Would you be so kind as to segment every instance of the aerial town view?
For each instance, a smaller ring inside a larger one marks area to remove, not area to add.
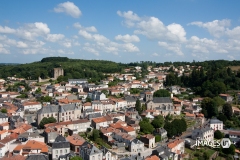
[[[0,4],[0,160],[240,160],[240,1],[208,0],[156,0],[150,1],[131,0],[127,1],[113,0],[79,0],[65,1],[61,0],[49,1],[45,0],[39,1],[24,0],[26,1],[2,0]]]

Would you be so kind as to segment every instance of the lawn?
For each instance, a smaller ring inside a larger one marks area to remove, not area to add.
[[[198,157],[202,156],[203,153],[206,152],[210,155],[211,158],[211,154],[212,155],[217,151],[207,148],[203,147],[205,148],[201,148],[200,150],[193,150],[186,148],[185,147],[185,152],[188,153],[191,160],[198,160]]]

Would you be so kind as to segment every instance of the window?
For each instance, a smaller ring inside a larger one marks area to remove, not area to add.
[[[67,153],[67,149],[65,149],[65,153]]]
[[[58,154],[58,150],[56,150],[55,153]]]
[[[58,158],[58,155],[56,155],[56,158]]]
[[[60,154],[62,154],[62,150],[60,150]]]
[[[64,113],[62,113],[62,116],[64,116]]]

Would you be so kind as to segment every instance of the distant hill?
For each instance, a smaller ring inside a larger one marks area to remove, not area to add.
[[[2,65],[19,65],[21,63],[0,63],[0,67]]]

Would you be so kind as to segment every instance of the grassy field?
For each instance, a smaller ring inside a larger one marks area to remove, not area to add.
[[[201,156],[202,156],[203,152],[207,152],[210,156],[210,157],[217,151],[207,148],[203,148],[199,150],[193,150],[186,148],[185,147],[185,152],[188,153],[191,160],[198,160],[198,157]],[[220,158],[219,160],[221,160]]]
[[[230,70],[236,71],[240,70],[240,66],[230,66],[228,67],[232,69]]]

